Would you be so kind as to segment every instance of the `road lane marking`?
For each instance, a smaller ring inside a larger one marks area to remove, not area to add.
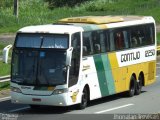
[[[128,107],[133,105],[135,104],[125,104],[127,105],[123,105],[121,106],[108,109],[96,112],[95,113],[95,114],[99,114],[111,111],[116,110],[122,108]]]
[[[159,69],[160,67],[156,67]]]
[[[5,100],[10,100],[11,98],[11,96],[8,97],[0,98],[0,102],[7,101]]]
[[[23,107],[25,108],[20,108],[8,111],[12,113],[13,112],[15,112],[28,109],[31,107]]]
[[[157,79],[159,76],[156,76]]]

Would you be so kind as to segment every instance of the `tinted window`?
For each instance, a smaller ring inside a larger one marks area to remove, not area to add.
[[[129,44],[128,31],[124,29],[117,29],[114,33],[114,37],[115,49],[117,50],[126,49],[124,48],[129,48]]]
[[[110,44],[108,35],[108,31],[104,30],[100,30],[98,31],[88,32],[84,32],[83,35],[83,56],[94,54],[96,54],[110,51],[110,47],[109,44]]]
[[[130,42],[131,49],[132,48],[136,47],[140,47],[142,46],[154,44],[155,40],[154,42],[154,28],[152,24],[148,24],[148,25],[135,26],[131,27],[130,34],[130,39],[131,37]]]
[[[71,45],[73,47],[73,51],[72,56],[71,65],[69,75],[69,87],[76,84],[78,80],[79,71],[80,65],[80,53],[81,49],[80,48],[80,33],[75,33],[74,35],[73,33],[71,40],[72,38]]]
[[[83,35],[83,56],[89,55],[93,54],[93,52],[92,39],[91,32],[85,32]]]
[[[18,34],[16,40],[16,47],[34,48],[58,48],[67,49],[68,47],[68,35],[59,35],[55,34],[57,35],[49,34]]]

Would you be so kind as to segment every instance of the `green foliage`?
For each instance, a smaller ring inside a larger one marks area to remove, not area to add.
[[[0,76],[4,76],[10,74],[10,60],[8,64],[6,64],[1,61],[0,62],[0,70],[1,68],[0,72]]]
[[[2,52],[4,47],[6,47],[2,44],[0,44],[0,56],[2,56]]]
[[[4,83],[0,83],[0,91],[3,90],[11,88],[10,87],[10,82],[2,82]]]
[[[86,3],[81,5],[80,8],[87,11],[106,11],[106,14],[121,14],[125,15],[132,14],[138,14],[140,12],[142,13],[149,10],[154,8],[157,7],[157,8],[160,7],[160,1],[158,0],[107,0],[109,1],[105,0],[93,0],[95,1],[86,2]]]
[[[84,2],[88,1],[90,0],[44,0],[49,3],[49,8],[62,7],[67,6],[72,7],[76,5],[80,4]]]
[[[0,0],[0,8],[11,7],[13,4],[13,0]]]
[[[53,23],[57,21],[59,19],[67,17],[79,16],[96,15],[147,15],[155,17],[156,23],[160,23],[160,1],[158,0],[79,0],[75,2],[80,2],[78,1],[85,2],[83,4],[79,4],[73,7],[66,6],[64,7],[57,7],[52,10],[47,7],[50,5],[49,2],[44,2],[50,0],[19,0],[19,15],[18,20],[13,14],[13,6],[10,7],[0,8],[0,33],[4,33],[8,32],[8,33],[12,32],[16,32],[19,28],[30,25],[43,24]],[[68,0],[65,0],[64,4],[70,4],[71,0],[67,1]],[[57,1],[62,2],[62,0],[54,0],[52,1]],[[4,1],[5,0],[0,0],[0,1]]]

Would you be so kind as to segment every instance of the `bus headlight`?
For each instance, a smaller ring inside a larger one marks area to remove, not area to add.
[[[64,89],[57,89],[53,91],[53,94],[60,94],[68,92],[68,89],[66,88]]]
[[[11,91],[13,92],[22,93],[20,89],[16,87],[12,87],[11,85]]]

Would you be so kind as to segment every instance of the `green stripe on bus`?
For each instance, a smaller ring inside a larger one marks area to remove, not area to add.
[[[102,57],[103,65],[104,65],[105,75],[106,79],[109,92],[110,95],[115,93],[115,86],[113,77],[111,69],[110,61],[109,60],[108,55],[105,54],[100,57]]]
[[[100,85],[100,89],[102,96],[106,96],[109,95],[109,91],[108,90],[106,78],[103,64],[102,60],[101,55],[95,55],[94,58],[96,68],[98,77],[99,85]]]

